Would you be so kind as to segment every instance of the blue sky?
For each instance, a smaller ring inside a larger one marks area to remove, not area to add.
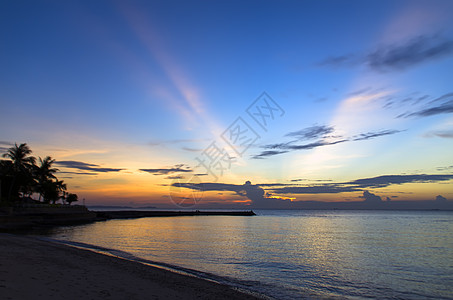
[[[422,175],[453,174],[450,150],[453,136],[451,72],[453,65],[453,2],[447,1],[190,1],[2,1],[0,5],[0,121],[2,150],[15,142],[27,142],[38,156],[51,155],[59,161],[60,175],[73,191],[95,203],[170,203],[168,195],[173,180],[165,177],[207,172],[198,167],[196,157],[214,141],[235,159],[232,165],[221,177],[201,176],[201,181],[240,185],[249,180],[271,194],[265,183],[297,184],[301,187],[325,187],[328,182],[340,183],[386,175],[424,174]],[[434,199],[438,194],[453,200],[451,181],[426,179],[370,188],[371,192],[382,196],[410,200]],[[222,133],[241,115],[261,137],[240,157],[221,138]],[[265,91],[285,112],[283,116],[274,118],[265,132],[247,115],[246,110]],[[289,195],[292,200],[360,201],[363,189],[351,192],[299,194]],[[250,198],[232,191],[205,194],[205,202],[248,204]],[[175,169],[164,174],[148,172],[139,169]],[[80,162],[102,169],[82,169]],[[273,197],[289,197],[273,191]],[[194,171],[178,173],[182,168]],[[282,152],[273,156],[267,151]]]

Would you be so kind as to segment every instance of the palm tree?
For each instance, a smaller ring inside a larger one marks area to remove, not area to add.
[[[40,165],[35,167],[35,175],[38,182],[38,191],[40,195],[39,197],[39,201],[40,201],[42,196],[43,196],[44,191],[44,187],[48,181],[53,181],[51,180],[56,179],[55,173],[58,172],[58,168],[52,168],[52,166],[56,159],[52,159],[50,156],[46,156],[43,160],[40,156],[39,161]]]
[[[14,147],[9,148],[7,153],[3,154],[3,157],[9,158],[12,163],[12,174],[13,178],[11,184],[8,194],[8,202],[11,198],[11,195],[14,187],[18,178],[18,177],[23,179],[31,176],[31,171],[32,167],[35,163],[36,159],[35,157],[31,156],[32,151],[26,143],[23,143],[18,146],[16,142]],[[19,191],[21,187],[21,183],[20,182],[17,190]]]
[[[55,202],[61,199],[61,193],[66,191],[66,185],[63,181],[55,180],[57,181],[48,180],[43,183],[42,188],[42,192],[44,200],[42,200],[46,203],[50,203],[55,204]]]
[[[15,198],[19,198],[21,192],[24,198],[27,194],[29,197],[35,192],[39,192],[39,201],[43,197],[43,202],[55,204],[58,200],[62,200],[64,205],[66,199],[69,203],[77,201],[77,195],[66,193],[67,187],[63,180],[58,180],[55,174],[59,169],[52,167],[56,160],[47,155],[44,159],[39,158],[39,165],[36,165],[36,158],[30,155],[32,152],[26,143],[17,145],[17,143],[2,156],[10,159],[8,160],[0,160],[0,179],[9,186],[9,190],[7,198],[9,202],[14,191]]]
[[[61,192],[62,193],[64,197],[66,192],[67,188],[66,182],[65,184],[63,180],[60,181],[58,180],[57,179],[55,183],[56,191],[57,189],[59,196]]]

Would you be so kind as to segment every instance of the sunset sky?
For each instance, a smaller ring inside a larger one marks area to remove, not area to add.
[[[247,205],[259,198],[277,205],[281,201],[364,201],[364,192],[393,200],[434,200],[438,194],[453,201],[453,1],[96,1],[0,1],[0,151],[4,151],[16,142],[29,144],[37,157],[49,155],[57,160],[58,177],[68,183],[68,190],[76,193],[89,204],[171,207],[197,190],[189,187],[207,183],[200,205],[222,207]],[[244,134],[231,145],[234,132]]]

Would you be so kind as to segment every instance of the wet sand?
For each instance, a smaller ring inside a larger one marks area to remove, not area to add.
[[[259,299],[251,295],[239,292],[228,286],[197,278],[180,274],[135,262],[61,244],[44,241],[29,237],[0,233],[0,294],[2,299],[64,299],[68,300],[91,299]]]

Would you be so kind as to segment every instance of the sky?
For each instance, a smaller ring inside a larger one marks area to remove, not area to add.
[[[169,207],[251,207],[262,202],[271,207],[292,208],[305,201],[343,202],[453,200],[453,84],[453,1],[420,1],[71,1],[18,1],[2,0],[0,6],[0,150],[4,152],[15,143],[28,143],[36,156],[52,155],[59,170],[58,177],[66,182],[70,191],[85,199],[87,205],[119,205]]]

